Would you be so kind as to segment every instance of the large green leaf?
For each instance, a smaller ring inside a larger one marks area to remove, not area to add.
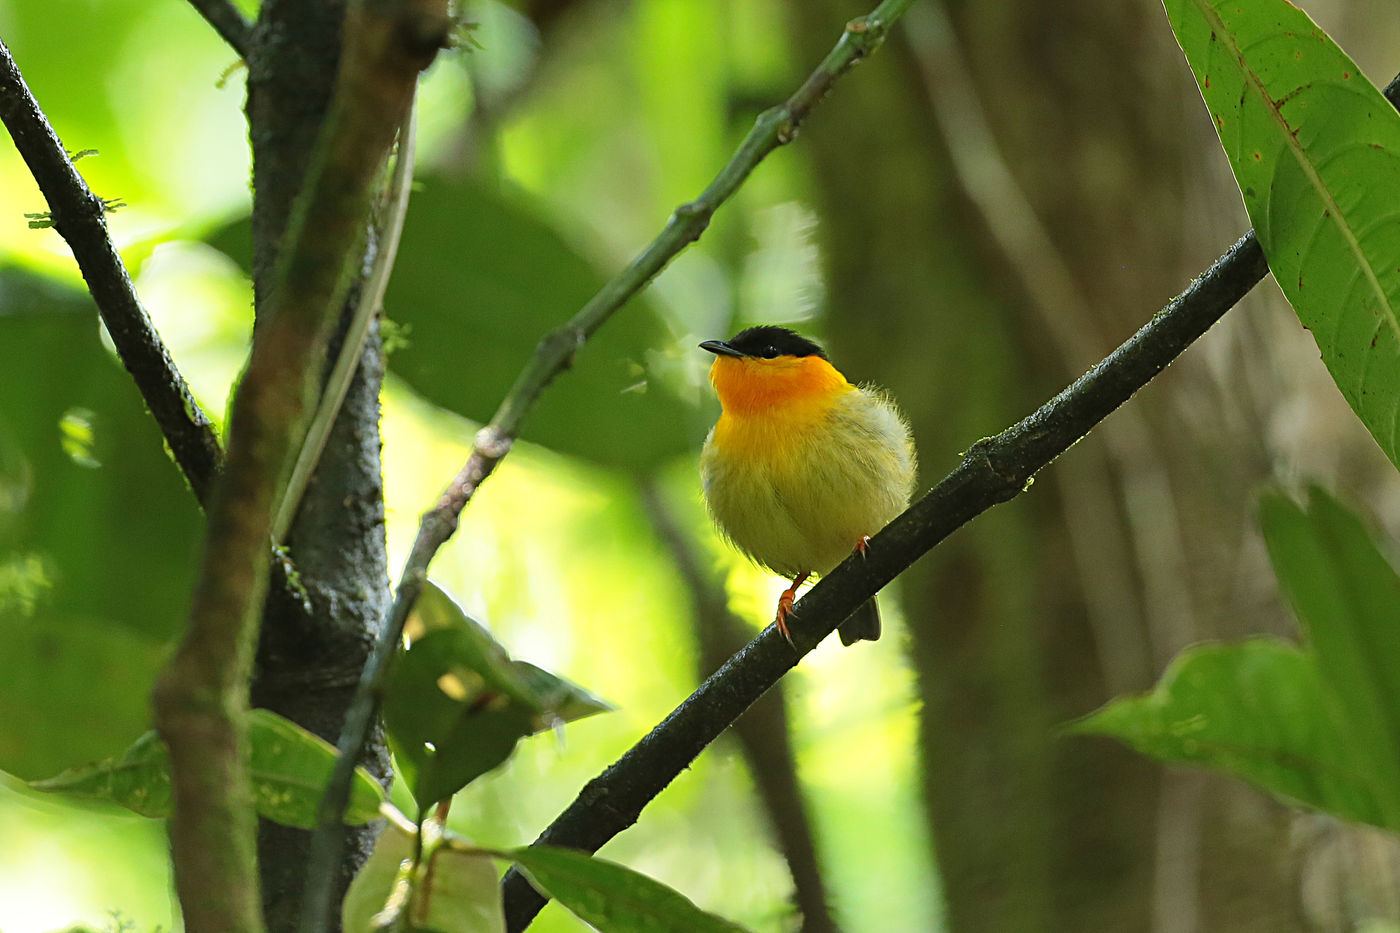
[[[115,752],[113,737],[138,734],[149,722],[144,702],[163,642],[177,632],[186,609],[202,522],[192,494],[163,448],[163,441],[124,369],[101,344],[95,307],[83,292],[11,270],[0,270],[0,346],[5,347],[5,364],[0,367],[0,641],[0,708],[26,710],[0,723],[0,767],[28,779]],[[96,651],[99,644],[114,649],[109,660]]]
[[[1235,646],[1207,645],[1187,650],[1175,660],[1151,694],[1116,700],[1072,726],[1070,731],[1117,736],[1147,754],[1169,761],[1190,762],[1233,773],[1281,796],[1355,820],[1400,831],[1400,579],[1360,521],[1326,492],[1313,488],[1303,507],[1281,493],[1266,494],[1261,501],[1261,524],[1275,572],[1302,625],[1307,641],[1302,649],[1266,638]]]
[[[743,927],[704,911],[677,891],[624,866],[569,849],[537,845],[500,853],[513,859],[530,878],[534,885],[602,933],[743,933]]]
[[[421,809],[448,797],[468,783],[507,760],[520,738],[612,707],[580,687],[525,662],[512,660],[484,627],[467,616],[444,592],[428,581],[409,621],[409,632],[422,632],[406,653],[396,660],[384,697],[383,716],[397,760]]]
[[[388,356],[388,367],[430,401],[478,422],[488,420],[527,364],[541,338],[567,322],[602,286],[606,278],[539,215],[527,196],[465,179],[431,176],[419,180],[411,200],[397,262],[385,297],[385,313],[406,337]],[[583,345],[555,388],[543,394],[523,425],[523,438],[609,466],[631,469],[650,468],[694,447],[705,426],[699,407],[681,401],[666,379],[655,376],[677,349],[652,304],[643,296],[635,299]],[[213,235],[209,242],[248,268],[248,226],[245,219]]]
[[[430,871],[425,865],[414,878],[412,871],[415,838],[391,821],[380,836],[371,855],[350,886],[342,903],[341,924],[345,933],[369,933],[387,928],[398,915],[410,921],[411,928],[447,931],[454,933],[504,933],[506,928],[498,875],[490,856],[472,854],[445,847],[433,847]]]
[[[479,422],[488,420],[546,333],[566,322],[604,284],[604,277],[531,210],[523,198],[465,180],[428,177],[411,202],[397,266],[384,303],[388,317],[411,328],[407,346],[390,355],[389,367],[432,401]],[[543,396],[525,422],[522,437],[610,466],[649,468],[695,446],[697,411],[682,402],[653,371],[673,344],[648,300],[635,299],[582,347],[557,387]]]
[[[1206,644],[1187,649],[1175,658],[1151,693],[1117,699],[1068,727],[1072,734],[1115,736],[1146,755],[1170,762],[1200,765],[1235,775],[1279,796],[1354,820],[1400,830],[1392,816],[1396,800],[1389,789],[1379,786],[1355,747],[1347,721],[1330,701],[1312,658],[1299,648],[1277,640],[1259,638],[1235,645]]]
[[[310,830],[317,824],[317,810],[336,758],[336,750],[323,740],[270,710],[252,710],[249,719],[250,771],[258,814],[286,825]],[[168,817],[172,807],[168,752],[158,735],[148,731],[120,756],[69,770],[50,779],[30,783],[35,789],[107,800],[149,817]],[[356,771],[350,800],[344,822],[355,826],[377,819],[385,792],[362,767]]]
[[[1335,714],[1345,721],[1351,744],[1374,784],[1387,790],[1381,795],[1394,809],[1387,814],[1389,825],[1400,828],[1400,579],[1356,516],[1321,489],[1312,488],[1305,509],[1281,493],[1270,493],[1261,500],[1260,519],[1273,566],[1282,588],[1306,632],[1308,645]]]
[[[1400,466],[1400,209],[1400,116],[1355,65],[1307,15],[1285,0],[1165,0],[1168,15],[1210,111],[1272,272],[1304,325],[1312,331],[1325,362],[1344,396],[1390,459]]]

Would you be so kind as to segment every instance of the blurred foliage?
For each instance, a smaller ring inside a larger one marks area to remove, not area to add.
[[[521,742],[505,766],[480,776],[456,796],[450,823],[465,836],[502,849],[529,841],[594,776],[675,706],[696,682],[687,593],[636,494],[639,476],[657,480],[727,577],[734,608],[761,625],[780,587],[717,543],[700,506],[693,458],[714,411],[697,342],[757,321],[796,322],[819,338],[833,312],[856,378],[899,384],[909,409],[942,439],[923,454],[931,472],[1040,388],[1047,362],[1041,322],[997,315],[1022,299],[967,229],[921,215],[930,203],[966,215],[946,179],[909,155],[940,152],[897,40],[838,89],[796,143],[767,160],[699,241],[587,344],[525,425],[525,438],[467,511],[433,573],[513,656],[603,693],[618,709]],[[761,109],[789,94],[812,63],[796,47],[808,29],[829,45],[856,5],[794,29],[794,6],[775,0],[639,0],[630,4],[465,4],[475,43],[436,65],[421,91],[420,179],[386,306],[398,334],[382,421],[391,567],[404,557],[418,521],[541,336],[569,316],[711,178]],[[183,615],[201,520],[124,373],[110,355],[67,252],[53,230],[29,230],[22,216],[45,205],[14,151],[0,145],[0,348],[0,639],[0,838],[0,930],[33,933],[79,922],[100,930],[116,908],[143,929],[172,923],[161,826],[106,806],[37,795],[20,781],[117,754],[148,727],[148,688]],[[1025,708],[1044,718],[1112,677],[1119,654],[1054,626],[1049,614],[1081,613],[1078,598],[1031,588],[1069,578],[1065,549],[1002,516],[964,537],[966,561],[937,567],[944,590],[910,576],[926,640],[911,662],[897,601],[886,599],[888,637],[854,652],[824,645],[786,679],[799,773],[841,929],[939,930],[942,909],[919,781],[963,776],[987,792],[990,812],[948,797],[974,820],[1024,812],[1007,787],[1057,791],[1077,763],[1052,755],[1012,769],[990,744],[921,745],[913,663],[939,673],[923,698],[1028,748],[1044,730],[1014,716]],[[212,417],[220,417],[247,348],[251,296],[245,277],[248,162],[237,61],[187,5],[126,0],[0,0],[0,32],[69,149],[98,149],[79,166],[99,195],[126,200],[111,229],[163,334]],[[603,852],[756,931],[792,928],[791,881],[742,761],[721,741]],[[1065,97],[1091,109],[1093,119],[1059,119],[1060,140],[1007,104],[1001,142],[1031,141],[1033,190],[1070,251],[1138,249],[1129,221],[1116,194],[1110,217],[1086,228],[1084,190],[1145,170],[1114,165],[1107,138],[1127,133],[1099,117],[1107,80]],[[1069,61],[1116,68],[1087,4],[1027,56],[1009,55],[992,25],[968,31],[988,93],[1033,109],[1063,89],[1026,79],[1019,67]],[[997,862],[1028,877],[976,877],[969,891],[1021,895],[1052,876],[1051,849],[1078,832],[1101,852],[1119,843],[1098,825],[1101,777],[1087,773],[1080,809],[1033,814],[1047,846],[1000,846],[1001,825],[974,826]],[[1189,270],[1125,255],[1125,287],[1092,292],[1135,320],[1110,322],[1105,350],[1170,292],[1153,285]],[[871,229],[857,227],[845,211],[875,199],[813,159],[820,135],[855,161],[866,184],[887,185]],[[836,226],[883,249],[889,269],[858,263],[827,283]],[[552,904],[533,929],[577,932],[583,924]],[[1072,652],[1073,692],[1045,672]],[[1200,563],[1235,570],[1217,545],[1202,545]],[[906,109],[872,109],[860,81]],[[1240,460],[1236,447],[1205,452],[1207,466]],[[1130,886],[1125,876],[1077,875],[1081,883]],[[1248,650],[1268,656],[1300,653],[1268,641]],[[877,150],[875,128],[910,136]],[[1129,475],[1129,513],[1148,501]],[[1190,414],[1228,409],[1212,394]],[[1110,568],[1087,559],[1086,586]],[[939,225],[939,239],[918,238],[924,222]],[[413,806],[401,780],[391,796]],[[1078,38],[1104,46],[1085,57]],[[1095,357],[1072,357],[1073,376]],[[1118,477],[1094,479],[1112,494]]]
[[[541,340],[598,292],[606,276],[576,252],[530,208],[527,196],[468,178],[435,175],[418,179],[399,248],[406,258],[392,279],[385,298],[386,313],[402,337],[389,358],[389,368],[430,401],[480,422],[488,421]],[[643,295],[591,340],[564,377],[564,391],[547,392],[522,430],[522,438],[605,465],[635,471],[650,470],[693,447],[694,437],[707,428],[693,401],[679,398],[674,373],[680,366],[652,302]],[[244,218],[211,234],[208,242],[251,270],[250,223]]]
[[[176,631],[191,574],[200,528],[199,511],[127,375],[103,345],[93,306],[84,292],[10,269],[0,271],[0,339],[10,357],[0,372],[0,560],[0,634],[8,647],[0,656],[0,708],[27,711],[9,718],[0,733],[0,768],[23,778],[37,778],[115,751],[148,728],[147,694],[169,638]]]
[[[758,111],[792,91],[801,75],[785,40],[779,3],[577,5],[543,36],[521,12],[493,3],[468,4],[480,47],[438,63],[423,88],[419,163],[423,187],[415,195],[386,310],[407,342],[391,355],[383,428],[392,560],[402,560],[418,516],[463,460],[474,426],[433,406],[488,416],[543,332],[564,320],[721,166]],[[459,793],[452,826],[481,841],[511,847],[529,841],[581,787],[694,688],[694,652],[682,607],[690,602],[641,505],[634,476],[660,472],[710,558],[728,568],[736,607],[761,624],[781,585],[740,562],[714,539],[701,508],[693,459],[714,410],[698,340],[726,335],[750,320],[793,320],[819,315],[824,294],[812,232],[816,212],[800,199],[805,163],[797,148],[774,155],[696,245],[581,352],[525,427],[523,442],[464,516],[433,571],[514,655],[604,693],[619,711],[523,742],[505,766]],[[41,197],[10,147],[0,147],[0,341],[17,364],[0,375],[0,770],[32,779],[119,753],[147,728],[149,684],[183,615],[201,519],[99,328],[68,254],[53,230],[29,230],[21,214],[44,209]],[[138,290],[210,415],[219,420],[242,361],[251,318],[238,218],[247,214],[242,72],[201,19],[181,3],[0,0],[0,32],[69,149],[98,149],[80,170],[102,197],[122,197],[130,205],[110,218]],[[892,635],[857,658],[823,649],[792,680],[800,767],[816,793],[807,803],[833,871],[836,908],[848,929],[929,928],[928,845],[915,822],[912,707],[896,608],[889,600]],[[45,882],[11,890],[0,907],[0,930],[26,933],[82,922],[100,929],[110,908],[141,927],[171,925],[160,823],[106,814],[93,829],[103,848],[75,843],[94,811],[21,786],[0,795],[0,879],[29,878],[32,853],[46,851]],[[791,885],[747,775],[722,742],[653,804],[607,856],[673,886],[704,907],[761,931],[785,926]],[[852,743],[880,762],[880,794],[847,777]],[[566,910],[549,907],[538,930],[583,928]]]

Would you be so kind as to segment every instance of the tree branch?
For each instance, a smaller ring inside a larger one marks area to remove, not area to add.
[[[697,757],[701,751],[856,608],[924,554],[977,515],[1028,490],[1036,473],[1055,460],[1171,363],[1263,278],[1269,267],[1252,229],[1112,354],[1019,423],[973,445],[953,471],[872,539],[864,558],[850,558],[804,595],[789,618],[795,650],[770,626],[716,672],[647,735],[583,789],[573,803],[542,832],[536,842],[593,852],[636,821],[642,809]],[[546,901],[514,867],[503,878],[507,930],[517,933],[529,925]],[[1399,75],[1382,92],[1392,105],[1400,108]]]
[[[145,401],[198,500],[204,505],[223,456],[215,432],[194,398],[136,294],[129,275],[107,231],[104,202],[88,188],[23,79],[7,47],[0,40],[0,117],[49,205],[53,225],[71,249],[121,359]]]
[[[311,421],[274,515],[272,534],[274,542],[280,544],[291,525],[311,477],[316,469],[351,382],[358,367],[371,325],[382,309],[382,302],[396,259],[411,191],[415,161],[416,107],[412,104],[398,134],[398,149],[392,175],[385,192],[378,226],[379,240],[371,269],[365,280],[351,320]]]
[[[186,929],[194,933],[262,930],[255,852],[255,818],[247,772],[245,718],[258,615],[267,580],[267,551],[275,494],[291,463],[317,389],[327,337],[338,316],[352,275],[348,260],[362,241],[370,196],[380,168],[411,101],[419,72],[431,62],[451,28],[445,0],[402,0],[398,3],[360,2],[348,8],[344,29],[345,49],[333,101],[278,259],[270,300],[232,409],[228,462],[213,490],[207,538],[185,638],[157,684],[154,699],[157,726],[169,749],[175,802],[170,827],[172,855]]]
[[[749,706],[861,604],[931,548],[975,516],[1029,488],[1033,477],[1154,377],[1264,277],[1268,267],[1252,230],[1145,326],[1097,366],[1020,423],[971,446],[956,469],[874,538],[863,558],[848,559],[804,596],[789,619],[795,651],[771,625],[740,651],[636,745],[583,789],[576,800],[542,833],[536,842],[593,852],[636,820],[642,809]],[[512,869],[503,881],[508,930],[523,931],[546,901],[523,877]]]
[[[234,51],[246,62],[251,46],[252,26],[235,6],[227,0],[189,0],[191,6],[195,8]]]
[[[377,713],[378,694],[388,663],[401,641],[404,624],[419,593],[430,561],[456,530],[458,517],[477,489],[509,451],[523,421],[542,391],[571,363],[574,354],[601,325],[653,279],[682,250],[700,237],[713,214],[739,187],[765,156],[794,138],[800,126],[838,78],[878,48],[894,23],[914,0],[884,0],[869,15],[850,21],[837,44],[786,103],[763,112],[732,158],[698,198],[678,207],[660,234],[563,326],[545,336],[487,426],[478,431],[471,455],[432,510],[425,514],[399,583],[392,610],[364,672],[338,745],[339,759],[322,804],[308,868],[307,910],[302,925],[303,933],[319,933],[326,927],[329,896],[323,878],[338,859],[343,831],[340,819],[347,803],[354,765]]]

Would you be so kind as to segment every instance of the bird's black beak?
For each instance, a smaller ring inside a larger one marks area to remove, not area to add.
[[[701,348],[720,356],[743,357],[744,354],[730,346],[727,342],[719,340],[708,340],[698,344]]]

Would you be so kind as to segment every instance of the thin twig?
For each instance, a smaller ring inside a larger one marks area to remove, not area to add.
[[[347,328],[331,373],[326,382],[286,486],[281,491],[272,527],[272,540],[279,545],[290,527],[307,485],[314,472],[358,366],[372,321],[379,312],[396,259],[411,191],[415,160],[416,106],[411,106],[400,132],[393,173],[386,191],[374,260],[361,291],[352,320]]]
[[[340,756],[322,803],[308,867],[308,887],[319,887],[339,856],[342,837],[341,817],[347,802],[354,767],[377,711],[379,687],[390,659],[399,645],[407,616],[421,589],[429,561],[456,530],[458,516],[477,489],[509,451],[522,422],[543,390],[570,364],[575,353],[606,320],[651,281],[682,250],[700,237],[716,209],[728,200],[763,158],[795,137],[798,128],[839,77],[878,48],[892,25],[914,0],[884,0],[871,14],[851,21],[830,53],[786,103],[763,112],[732,158],[698,198],[678,207],[660,234],[563,326],[545,336],[488,424],[478,432],[471,455],[432,510],[425,514],[399,583],[391,612],[361,679],[338,744]],[[302,933],[321,933],[325,928],[324,915],[314,920],[306,916]]]
[[[793,646],[770,625],[607,770],[584,787],[576,799],[535,841],[592,852],[636,821],[643,807],[666,787],[718,735],[865,600],[947,536],[980,513],[1029,489],[1033,477],[1153,378],[1264,277],[1268,267],[1252,230],[1131,338],[1091,370],[1020,423],[971,446],[956,469],[874,538],[863,558],[847,560],[800,599],[789,619]],[[503,881],[508,930],[518,932],[526,927],[546,901],[519,872],[511,870]]]
[[[214,488],[204,552],[184,640],[158,681],[154,697],[156,724],[169,749],[174,805],[169,828],[176,885],[187,931],[248,933],[262,929],[255,846],[255,814],[247,771],[245,717],[258,618],[268,574],[267,550],[276,492],[295,455],[319,381],[325,347],[357,265],[348,261],[363,240],[371,193],[396,132],[410,105],[419,72],[432,61],[451,29],[446,0],[402,0],[398,3],[364,2],[350,4],[343,29],[344,49],[335,94],[291,218],[248,366],[233,403],[228,460]]]
[[[229,0],[189,0],[190,5],[195,8],[234,51],[242,58],[246,60],[251,46],[252,25]]]
[[[69,245],[117,351],[200,503],[206,503],[212,483],[223,455],[211,423],[199,407],[136,294],[128,272],[107,231],[104,202],[88,188],[23,79],[7,47],[0,40],[0,117],[49,205],[49,214],[55,229]]]

